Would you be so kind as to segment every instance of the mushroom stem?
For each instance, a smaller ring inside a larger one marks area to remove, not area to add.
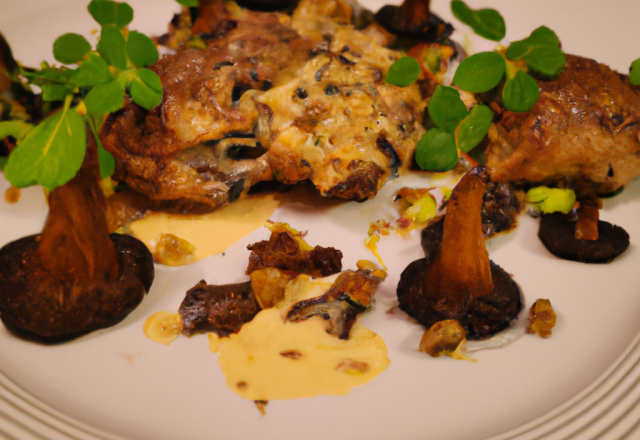
[[[72,277],[79,283],[85,280],[93,284],[100,280],[112,280],[118,276],[119,267],[114,244],[110,238],[105,213],[105,198],[98,184],[97,155],[95,142],[88,141],[86,160],[77,174],[70,182],[51,191],[48,197],[49,213],[41,237],[39,249],[42,265],[51,272]]]
[[[485,167],[476,167],[465,174],[455,188],[451,198],[448,203],[444,224],[442,243],[438,254],[429,269],[424,274],[427,288],[436,298],[438,310],[446,316],[454,316],[463,310],[468,301],[492,293],[493,287],[490,265],[483,232],[481,214],[483,197],[489,176]]]

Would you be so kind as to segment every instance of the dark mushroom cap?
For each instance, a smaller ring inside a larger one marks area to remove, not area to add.
[[[554,213],[552,214],[545,214],[541,216],[538,236],[546,248],[554,255],[563,259],[588,263],[608,263],[623,253],[629,246],[629,235],[623,228],[611,224],[605,221],[598,220],[598,240],[575,239],[576,217],[571,214]]]
[[[116,278],[94,284],[77,281],[86,274],[79,274],[73,279],[50,272],[42,267],[38,250],[40,235],[29,236],[10,243],[0,249],[0,317],[8,330],[21,338],[47,344],[65,342],[95,330],[112,326],[124,319],[142,301],[154,278],[153,256],[143,243],[132,237],[112,233],[110,237],[115,246],[119,268]],[[78,295],[73,294],[77,289],[82,289]]]

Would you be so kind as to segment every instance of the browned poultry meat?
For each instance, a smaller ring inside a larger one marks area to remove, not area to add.
[[[180,48],[174,55],[166,55],[152,67],[160,77],[165,92],[162,104],[148,113],[130,101],[106,121],[101,134],[105,147],[114,154],[118,165],[115,178],[156,201],[166,201],[174,211],[207,212],[231,202],[258,181],[272,180],[293,184],[308,179],[326,196],[363,200],[374,196],[394,167],[411,161],[415,145],[424,132],[421,123],[424,106],[417,86],[402,88],[385,84],[384,77],[387,69],[401,54],[376,45],[374,38],[360,33],[344,21],[350,14],[346,3],[334,0],[302,1],[292,15],[252,12],[214,0],[201,3],[200,16],[191,29],[207,44],[205,49]]]
[[[640,95],[635,93],[618,73],[595,61],[567,54],[567,65],[565,70],[555,81],[539,81],[540,99],[530,112],[519,114],[505,111],[499,121],[492,126],[489,133],[489,145],[486,152],[493,179],[518,183],[526,185],[539,184],[564,186],[574,188],[580,197],[586,197],[615,191],[640,173]]]

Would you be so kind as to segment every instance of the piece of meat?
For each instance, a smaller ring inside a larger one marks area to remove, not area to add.
[[[357,32],[348,24],[326,15],[331,0],[303,0],[290,19],[277,14],[254,12],[237,8],[220,10],[221,1],[202,2],[201,13],[191,29],[207,44],[203,50],[182,47],[173,55],[166,55],[151,67],[160,76],[164,93],[162,104],[147,112],[128,100],[123,109],[109,116],[101,132],[101,140],[117,161],[116,178],[169,210],[196,213],[208,212],[232,202],[253,184],[273,180],[287,184],[310,180],[324,196],[360,200],[373,197],[396,166],[411,163],[415,145],[425,131],[421,124],[424,107],[418,86],[402,88],[384,83],[385,71],[401,54],[376,45],[372,38]]]
[[[617,73],[606,66],[589,59],[567,55],[567,67],[554,81],[537,80],[540,90],[540,99],[529,112],[521,113],[503,112],[500,119],[489,130],[490,141],[487,150],[487,165],[491,167],[493,179],[505,182],[512,182],[526,186],[548,185],[574,188],[579,198],[609,193],[623,186],[640,172],[640,98]]]

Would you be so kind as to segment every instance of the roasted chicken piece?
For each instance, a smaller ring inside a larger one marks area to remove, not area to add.
[[[173,55],[166,55],[151,68],[160,76],[164,92],[163,103],[148,113],[129,100],[122,109],[108,118],[100,134],[105,147],[114,154],[117,164],[116,179],[156,201],[165,201],[164,209],[197,213],[211,211],[231,202],[256,182],[273,180],[291,185],[309,178],[324,196],[361,200],[374,196],[394,167],[411,162],[415,145],[424,132],[421,122],[424,109],[418,85],[401,88],[384,83],[385,71],[401,54],[379,46],[373,38],[360,33],[345,21],[351,6],[338,0],[302,0],[292,16],[243,10],[233,2],[201,1],[199,17],[191,28],[207,46],[202,50],[183,47]]]
[[[540,90],[540,99],[528,113],[513,113],[505,110],[489,131],[489,145],[486,151],[487,165],[491,167],[492,179],[513,182],[527,186],[536,185],[560,186],[573,188],[580,198],[609,193],[623,186],[640,173],[640,94],[636,94],[620,74],[597,62],[576,56],[567,55],[567,66],[557,79],[551,81],[537,80]]]

